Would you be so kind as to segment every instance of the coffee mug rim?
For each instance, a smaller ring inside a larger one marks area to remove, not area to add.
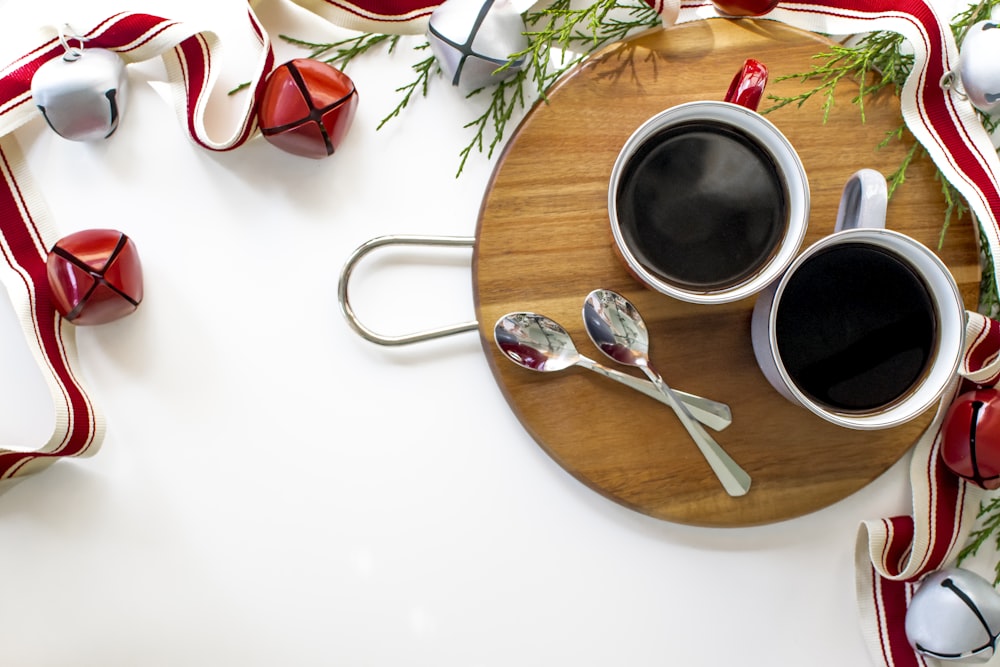
[[[611,171],[608,190],[608,210],[615,246],[631,272],[645,285],[659,292],[687,302],[702,304],[717,304],[737,301],[753,295],[767,287],[783,273],[795,258],[807,231],[810,206],[810,191],[808,179],[800,157],[786,136],[769,120],[757,112],[734,103],[714,100],[700,100],[680,104],[666,109],[648,118],[631,134],[619,152]],[[628,161],[645,141],[663,129],[685,122],[699,120],[715,122],[732,127],[751,138],[766,152],[778,170],[789,201],[785,233],[771,257],[750,277],[737,284],[713,290],[692,290],[670,283],[643,265],[625,240],[617,214],[618,185]]]
[[[768,311],[767,326],[769,355],[784,386],[795,401],[815,414],[835,424],[854,429],[869,430],[890,428],[904,424],[928,410],[938,401],[957,376],[962,360],[966,310],[958,287],[948,267],[934,252],[912,237],[894,230],[882,228],[855,228],[838,231],[822,238],[803,250],[776,284]],[[950,326],[948,331],[940,331],[935,349],[935,360],[932,367],[915,387],[910,389],[906,397],[886,407],[871,411],[857,412],[836,409],[816,401],[800,390],[787,371],[778,352],[776,333],[777,314],[781,296],[796,269],[821,250],[853,241],[871,243],[891,251],[919,275],[932,297],[940,329]],[[901,243],[919,253],[943,278],[932,286],[923,269],[888,243]],[[944,291],[954,309],[949,320],[944,310],[941,295]],[[928,386],[933,387],[933,393],[925,393],[923,400],[915,401],[921,389]],[[948,355],[946,365],[942,360]]]

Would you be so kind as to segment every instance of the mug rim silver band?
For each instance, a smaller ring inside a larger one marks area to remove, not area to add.
[[[938,401],[957,376],[962,357],[965,332],[965,307],[961,295],[949,269],[937,255],[923,244],[913,238],[894,230],[881,228],[855,228],[838,231],[822,238],[802,251],[778,282],[769,309],[767,323],[769,355],[785,387],[795,401],[815,414],[837,425],[862,430],[890,428],[904,424],[932,407]],[[794,271],[817,252],[828,247],[858,241],[873,244],[892,252],[917,272],[930,292],[936,309],[940,329],[935,349],[935,361],[931,369],[917,385],[909,390],[906,398],[886,408],[867,412],[840,411],[817,402],[801,391],[789,375],[777,351],[776,338],[777,305]],[[918,252],[923,261],[922,266],[898,251],[900,244]],[[934,392],[918,402],[913,402],[921,387],[934,386]],[[937,272],[941,279],[937,281],[930,280],[927,275],[929,271]],[[950,317],[944,312],[945,308],[955,308]]]
[[[734,103],[708,100],[684,103],[664,110],[649,118],[632,133],[618,154],[609,178],[608,210],[614,241],[628,267],[645,284],[655,290],[683,301],[704,304],[726,303],[746,298],[765,288],[781,275],[797,254],[806,233],[810,208],[810,189],[804,166],[791,143],[775,125],[757,112]],[[751,137],[767,152],[782,176],[789,200],[786,232],[772,257],[751,277],[738,284],[714,290],[691,290],[669,283],[643,265],[628,246],[622,233],[617,211],[617,192],[620,179],[629,159],[648,138],[668,127],[694,120],[706,120],[730,126]]]

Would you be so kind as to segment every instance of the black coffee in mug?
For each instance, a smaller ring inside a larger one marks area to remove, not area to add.
[[[778,353],[792,381],[812,399],[831,408],[848,411],[871,411],[890,404],[906,395],[922,378],[928,369],[937,339],[936,310],[926,285],[910,266],[889,251],[864,243],[841,243],[821,250],[797,267],[788,280],[777,307],[775,335]]]
[[[750,277],[771,258],[786,231],[788,199],[781,177],[770,155],[751,138],[729,125],[698,121],[671,126],[649,137],[628,160],[617,189],[617,214],[624,239],[642,265],[668,282],[687,288],[709,290],[730,287]]]

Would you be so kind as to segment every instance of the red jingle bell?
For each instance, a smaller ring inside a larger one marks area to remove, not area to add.
[[[288,152],[310,158],[322,158],[334,154],[353,121],[358,101],[358,95],[352,80],[342,72],[327,63],[309,59],[294,59],[276,68],[268,77],[258,111],[258,122],[265,140]]]
[[[131,239],[119,231],[104,229],[78,231],[59,240],[48,254],[46,265],[54,306],[67,320],[79,325],[103,324],[118,319],[134,312],[143,297],[142,274],[140,260],[135,246]]]
[[[946,466],[957,475],[985,489],[1000,489],[1000,391],[990,388],[967,392],[957,397],[948,410],[942,426],[941,457]]]

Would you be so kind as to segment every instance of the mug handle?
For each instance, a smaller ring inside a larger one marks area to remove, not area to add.
[[[740,105],[756,112],[763,94],[768,78],[768,70],[764,64],[754,59],[747,59],[740,70],[736,74],[731,82],[724,101]]]
[[[850,177],[845,185],[840,202],[834,231],[857,228],[885,228],[885,224],[888,195],[886,181],[881,173],[873,169],[863,169],[856,172]]]

